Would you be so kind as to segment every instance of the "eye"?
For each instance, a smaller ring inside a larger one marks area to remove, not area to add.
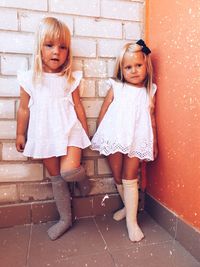
[[[140,67],[138,68],[142,67],[142,64],[137,64],[137,67]]]
[[[128,65],[129,66],[125,66],[125,68],[126,70],[130,70],[132,67]]]
[[[64,45],[60,45],[60,49],[66,50],[68,48]]]
[[[53,46],[51,43],[45,43],[44,46],[50,48]]]

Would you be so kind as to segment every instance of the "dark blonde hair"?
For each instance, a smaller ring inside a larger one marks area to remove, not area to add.
[[[43,69],[42,60],[42,56],[41,51],[45,41],[47,38],[51,40],[59,39],[63,44],[65,44],[68,50],[67,57],[62,70],[59,75],[66,75],[67,78],[70,83],[75,79],[72,76],[72,62],[71,41],[71,36],[70,32],[68,28],[64,23],[57,19],[53,17],[47,17],[43,19],[42,19],[40,23],[36,32],[35,41],[35,47],[33,57],[33,62],[32,66],[33,72],[33,81],[36,82],[41,81],[42,77]]]
[[[154,105],[153,104],[152,99],[153,94],[152,90],[153,76],[153,69],[152,65],[151,58],[150,54],[145,54],[142,50],[143,47],[135,43],[128,43],[124,45],[120,54],[116,60],[116,64],[114,72],[114,78],[124,83],[125,81],[124,76],[123,78],[122,66],[125,53],[133,53],[142,52],[145,59],[147,71],[147,75],[145,81],[145,86],[149,95],[150,99],[150,106]]]

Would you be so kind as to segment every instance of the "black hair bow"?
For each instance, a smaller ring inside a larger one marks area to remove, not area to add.
[[[147,55],[151,53],[151,50],[146,46],[145,42],[141,39],[139,40],[135,43],[141,46],[142,46],[142,52],[146,54]]]

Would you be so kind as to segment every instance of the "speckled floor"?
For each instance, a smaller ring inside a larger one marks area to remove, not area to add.
[[[0,267],[47,267],[45,266],[60,267],[200,267],[200,263],[195,260],[190,254],[163,229],[145,212],[140,212],[139,217],[140,224],[145,234],[145,239],[138,243],[133,243],[129,241],[124,220],[120,222],[115,222],[110,215],[100,216],[93,218],[86,218],[78,220],[74,223],[73,227],[59,239],[55,241],[49,240],[46,231],[53,223],[49,223],[34,225],[17,226],[10,228],[0,229]]]

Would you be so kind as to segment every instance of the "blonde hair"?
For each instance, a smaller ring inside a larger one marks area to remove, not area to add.
[[[53,17],[47,17],[43,19],[42,19],[39,25],[35,35],[35,46],[34,50],[32,67],[33,71],[33,81],[36,82],[41,82],[43,70],[42,58],[42,54],[41,51],[45,41],[47,38],[51,40],[59,39],[63,44],[65,44],[68,50],[67,57],[65,62],[63,65],[62,72],[61,70],[60,75],[66,75],[67,78],[70,83],[75,79],[72,76],[72,62],[71,41],[71,36],[70,32],[68,28],[64,23],[57,19]]]
[[[122,66],[125,53],[133,53],[142,52],[145,59],[147,71],[147,75],[145,81],[145,86],[147,89],[148,94],[150,98],[150,107],[153,107],[153,103],[152,99],[153,95],[152,89],[153,77],[153,69],[152,65],[151,58],[150,54],[145,54],[142,50],[143,47],[135,43],[128,43],[124,45],[120,54],[116,60],[116,64],[114,72],[114,78],[124,83],[125,81],[122,70]]]

